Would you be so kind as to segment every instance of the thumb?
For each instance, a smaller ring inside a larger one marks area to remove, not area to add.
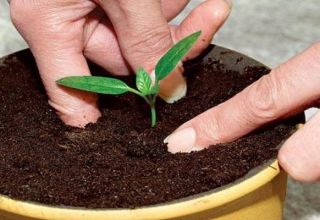
[[[168,150],[173,153],[180,152],[189,152],[193,150],[199,150],[215,144],[232,141],[244,135],[266,123],[276,120],[277,118],[286,117],[303,110],[307,107],[315,103],[320,97],[320,79],[319,75],[320,65],[319,61],[320,57],[320,44],[317,43],[299,55],[273,70],[269,74],[264,76],[235,96],[229,100],[203,113],[191,120],[187,122],[180,127],[164,141],[168,143]]]
[[[202,31],[201,38],[193,47],[190,52],[186,55],[185,60],[191,59],[198,56],[204,50],[209,46],[215,34],[227,19],[231,11],[232,5],[230,1],[222,0],[207,0],[202,3],[194,9],[192,11],[182,22],[180,25],[171,27],[171,32],[174,42],[176,42],[188,35],[200,30]],[[181,62],[177,69],[161,82],[160,81],[160,86],[161,90],[160,97],[166,101],[170,103],[178,100],[185,95],[187,87],[185,83],[179,84],[179,81],[183,72],[183,68]],[[177,87],[178,84],[180,87]]]
[[[171,36],[171,31],[164,15],[162,12],[161,1],[140,0],[132,1],[120,1],[107,0],[103,1],[97,1],[106,12],[112,23],[115,30],[120,47],[123,55],[130,65],[135,71],[141,67],[143,67],[150,73],[151,73],[159,59],[171,48],[174,42]],[[162,93],[166,89],[170,90],[170,96],[174,97],[177,96],[183,97],[186,92],[186,83],[182,73],[181,68],[177,68],[174,73],[172,73],[167,77],[171,80],[166,80],[166,84],[172,84],[160,89]]]
[[[195,31],[202,30],[203,32],[202,41],[197,43],[191,52],[186,56],[194,57],[201,53],[210,43],[214,34],[226,19],[230,11],[231,6],[229,1],[217,0],[209,0],[202,3],[177,27],[169,27],[166,19],[166,15],[162,13],[161,0],[153,1],[147,0],[125,1],[99,0],[98,2],[108,15],[115,29],[123,55],[135,71],[142,66],[150,73],[157,62],[164,53],[172,46],[174,42],[179,40]],[[180,64],[171,74],[160,83],[160,96],[166,101],[170,103],[179,99],[185,95],[187,89],[185,80],[183,76],[183,69]],[[186,4],[184,0],[181,4]]]
[[[300,129],[287,140],[281,148],[279,152],[278,158],[281,165],[290,175],[290,176],[299,181],[306,182],[313,182],[320,181],[320,141],[319,133],[320,131],[320,111],[309,121],[307,122],[305,126]]]

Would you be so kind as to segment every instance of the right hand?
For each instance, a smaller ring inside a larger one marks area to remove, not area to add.
[[[320,107],[320,43],[316,43],[312,47],[271,71],[270,74],[266,75],[227,101],[199,115],[181,126],[171,135],[167,139],[169,151],[174,153],[179,152],[189,152],[192,150],[200,150],[211,145],[226,142],[230,142],[243,136],[264,124],[293,115],[310,107]],[[310,182],[320,181],[320,111],[305,126],[290,137],[284,144],[280,150],[278,157],[280,163],[285,170],[294,178],[301,181]]]
[[[189,0],[77,0],[10,0],[11,15],[13,22],[28,44],[35,57],[39,70],[49,98],[49,103],[57,110],[60,117],[67,125],[82,127],[91,122],[96,122],[100,115],[96,105],[96,95],[56,86],[55,81],[63,77],[75,75],[91,75],[85,58],[87,58],[114,74],[128,74],[131,69],[135,70],[142,66],[148,71],[152,71],[156,62],[176,41],[195,31],[202,30],[202,38],[188,55],[189,58],[196,56],[209,45],[214,34],[228,17],[230,10],[230,5],[223,0],[207,0],[200,5],[178,26],[169,26],[168,21],[175,17],[186,5]],[[167,77],[161,85],[161,95],[171,97],[184,95],[186,88],[185,82],[180,71]]]

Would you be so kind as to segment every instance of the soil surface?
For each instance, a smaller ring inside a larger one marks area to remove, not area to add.
[[[240,76],[237,72],[224,70],[224,64],[218,60],[210,59],[205,63],[201,60],[191,62],[186,65],[186,75],[188,83],[188,93],[186,97],[174,104],[166,104],[159,99],[157,103],[158,121],[156,128],[150,128],[149,108],[142,99],[131,94],[119,96],[104,96],[100,98],[100,105],[103,116],[96,124],[88,125],[85,130],[64,126],[49,105],[32,58],[25,59],[25,54],[18,57],[12,56],[6,59],[0,70],[0,193],[16,199],[35,201],[46,204],[98,208],[130,208],[166,202],[208,191],[232,182],[242,177],[252,169],[276,157],[279,144],[293,132],[296,121],[292,120],[264,128],[232,143],[214,146],[206,150],[185,154],[169,154],[163,142],[164,138],[185,121],[233,96],[268,71],[265,67],[246,67],[244,75]],[[95,74],[104,74],[101,69],[93,66]],[[128,83],[133,83],[133,78],[127,76]]]

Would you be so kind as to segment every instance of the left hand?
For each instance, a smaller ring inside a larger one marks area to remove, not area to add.
[[[189,1],[185,0],[49,0],[10,0],[10,7],[12,20],[29,45],[36,59],[41,76],[49,98],[49,102],[57,111],[61,119],[68,125],[82,127],[89,123],[95,123],[101,114],[96,106],[96,97],[92,94],[59,87],[55,81],[66,76],[79,75],[91,75],[86,59],[87,58],[114,74],[128,74],[131,69],[136,70],[140,67],[144,67],[147,71],[151,71],[158,60],[174,43],[194,31],[202,30],[202,40],[198,42],[188,56],[190,58],[195,56],[209,45],[214,34],[228,17],[230,10],[230,6],[226,0],[206,0],[191,12],[180,26],[172,26],[167,23],[180,12]],[[160,96],[175,99],[185,95],[186,86],[180,70],[170,75],[161,83]]]

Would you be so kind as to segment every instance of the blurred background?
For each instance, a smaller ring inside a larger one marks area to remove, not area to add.
[[[221,30],[214,39],[214,43],[238,51],[256,59],[271,67],[275,67],[306,48],[315,42],[320,40],[320,7],[319,0],[310,0],[306,1],[294,0],[261,0],[257,1],[247,0],[234,0],[234,7],[229,19]],[[300,184],[290,179],[289,181],[285,213],[285,220],[320,220],[320,184]],[[9,7],[6,0],[0,0],[0,57],[9,54],[28,47],[10,22]],[[199,0],[191,0],[185,11],[172,22],[177,24],[197,5],[202,2]],[[309,119],[318,109],[311,109],[306,112]]]

